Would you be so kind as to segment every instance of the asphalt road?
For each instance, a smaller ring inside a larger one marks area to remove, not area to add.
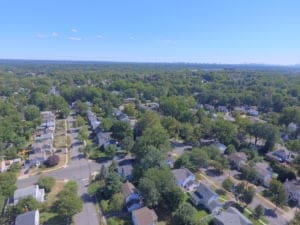
[[[83,210],[79,213],[75,215],[74,219],[76,225],[99,225],[99,214],[96,209],[92,199],[88,196],[87,192],[87,188],[89,183],[89,178],[92,173],[100,170],[101,164],[85,159],[79,151],[80,145],[78,145],[78,141],[76,138],[79,132],[70,127],[71,144],[70,153],[70,162],[68,166],[64,168],[44,174],[42,176],[49,176],[53,177],[58,180],[75,180],[78,185],[78,194],[82,199],[84,203],[83,206]],[[41,175],[37,175],[27,178],[17,180],[17,188],[26,187],[35,184]],[[68,121],[73,120],[72,116],[68,117]]]

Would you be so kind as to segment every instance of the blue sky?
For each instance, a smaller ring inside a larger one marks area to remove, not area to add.
[[[37,59],[99,60],[110,61],[167,62],[229,63],[300,64],[300,0],[294,0],[104,0],[0,0],[0,58]]]

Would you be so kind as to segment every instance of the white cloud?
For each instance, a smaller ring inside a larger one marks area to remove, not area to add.
[[[78,31],[78,30],[74,28],[70,30],[74,33],[77,33]]]
[[[34,36],[36,36],[36,38],[40,38],[41,39],[49,37],[45,34],[39,33],[38,33]]]
[[[174,40],[170,39],[163,39],[156,41],[161,44],[168,45],[175,45],[178,43]]]
[[[76,41],[81,41],[83,39],[80,37],[68,37],[69,40]]]
[[[60,35],[56,32],[52,32],[52,37],[58,37]]]
[[[99,34],[99,35],[96,36],[96,38],[101,39],[103,38],[103,36]]]
[[[136,39],[133,34],[128,34],[128,38],[131,40],[136,40]]]

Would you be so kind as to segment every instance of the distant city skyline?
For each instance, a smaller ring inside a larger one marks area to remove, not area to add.
[[[0,59],[68,60],[83,61],[147,62],[176,62],[199,63],[236,64],[258,64],[289,65],[300,64],[300,16],[299,12],[300,2],[296,0],[254,0],[250,1],[218,0],[203,1],[195,0],[178,1],[164,0],[132,0],[124,1],[80,0],[72,2],[67,1],[49,0],[40,1],[36,0],[19,1],[15,0],[3,0],[0,6]]]

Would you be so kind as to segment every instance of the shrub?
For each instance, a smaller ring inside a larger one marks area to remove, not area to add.
[[[224,180],[222,184],[222,187],[226,190],[230,192],[231,192],[232,189],[234,184],[233,183],[229,178],[228,178]]]
[[[45,163],[46,166],[51,167],[58,165],[59,161],[60,160],[58,155],[51,155],[53,156],[49,156]]]
[[[226,195],[226,191],[222,189],[217,189],[216,192],[218,195]]]

